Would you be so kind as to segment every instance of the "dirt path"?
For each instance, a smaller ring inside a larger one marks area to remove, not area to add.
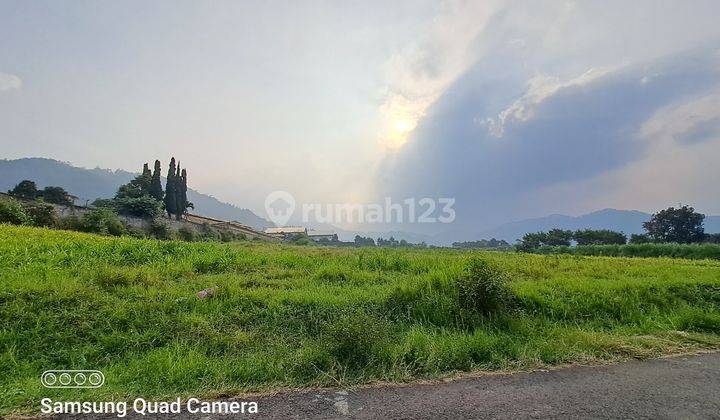
[[[297,391],[244,399],[257,401],[259,413],[255,415],[205,415],[184,413],[160,418],[205,419],[239,417],[250,418],[297,419],[336,418],[405,419],[568,418],[703,418],[720,418],[720,353],[707,354],[631,362],[614,365],[591,367],[572,367],[555,370],[461,379],[450,382],[396,387],[374,387],[351,390],[317,390]]]

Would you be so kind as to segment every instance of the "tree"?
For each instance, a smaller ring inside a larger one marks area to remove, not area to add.
[[[359,235],[356,235],[354,239],[354,244],[357,246],[376,246],[375,241],[373,238],[369,237],[363,237]],[[333,243],[338,241],[337,236],[338,235],[334,235],[333,239]]]
[[[547,234],[543,232],[537,232],[535,233],[526,233],[517,245],[517,249],[520,251],[530,252],[531,251],[538,248],[546,242]]]
[[[548,230],[545,241],[545,245],[554,246],[570,246],[571,241],[573,238],[573,232],[569,230],[553,229],[549,231]]]
[[[177,210],[176,203],[177,199],[176,194],[176,167],[175,158],[173,157],[170,162],[167,175],[167,179],[166,183],[164,203],[165,203],[165,209],[169,217],[176,214]]]
[[[640,244],[647,243],[651,242],[651,239],[645,234],[631,234],[629,241],[630,244]]]
[[[8,191],[8,194],[16,197],[28,199],[35,199],[38,193],[36,185],[33,181],[27,180],[23,180],[15,186],[12,190]]]
[[[703,223],[705,216],[694,211],[694,208],[685,205],[676,209],[672,207],[661,211],[653,215],[649,221],[643,223],[643,227],[651,239],[661,242],[688,243],[702,242],[705,236],[704,232]]]
[[[181,217],[187,212],[187,208],[194,208],[194,204],[187,200],[187,171],[184,169],[181,170],[179,162],[178,163],[174,179],[175,201],[175,216],[177,220],[181,220]]]
[[[52,186],[46,186],[43,190],[39,192],[38,196],[42,197],[45,202],[62,205],[72,205],[72,201],[67,192],[62,187]]]
[[[626,244],[627,239],[624,233],[612,231],[607,229],[597,230],[586,229],[584,230],[578,230],[573,234],[573,238],[577,243],[579,245],[598,245],[621,244]]]
[[[149,189],[149,195],[162,203],[164,197],[162,185],[161,180],[161,163],[159,160],[155,160],[154,169],[151,178]]]

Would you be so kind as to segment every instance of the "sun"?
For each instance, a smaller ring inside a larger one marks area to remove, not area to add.
[[[387,128],[387,133],[384,140],[385,145],[392,149],[397,149],[406,143],[410,134],[415,128],[417,124],[417,120],[410,117],[400,117],[390,121]]]
[[[394,131],[400,134],[404,134],[410,132],[415,128],[416,122],[408,118],[398,119],[393,125]]]

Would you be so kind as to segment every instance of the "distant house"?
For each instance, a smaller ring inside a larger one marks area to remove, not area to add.
[[[305,227],[277,227],[275,228],[268,228],[263,232],[266,234],[278,238],[286,238],[291,237],[295,235],[306,235],[309,233]]]
[[[314,230],[310,230],[306,233],[310,239],[317,242],[326,241],[333,242],[337,242],[338,240],[337,234],[333,231]]]

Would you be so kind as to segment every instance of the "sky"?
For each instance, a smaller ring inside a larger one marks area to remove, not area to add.
[[[457,227],[479,229],[512,220],[555,213],[576,215],[608,207],[653,211],[682,202],[710,214],[720,214],[719,178],[720,129],[720,5],[717,1],[345,1],[152,1],[0,1],[0,158],[49,157],[85,167],[139,170],[144,162],[175,156],[190,173],[190,187],[262,214],[265,197],[274,190],[285,190],[304,203],[371,203],[387,197],[453,197],[456,203]],[[436,231],[444,226],[417,226],[409,229]]]

